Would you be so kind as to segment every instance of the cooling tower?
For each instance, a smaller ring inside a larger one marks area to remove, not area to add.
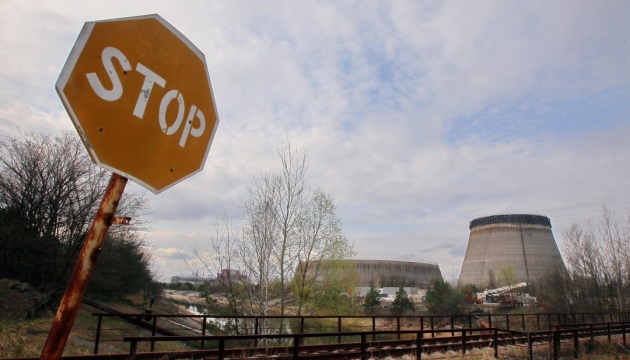
[[[481,289],[497,286],[508,285],[522,282],[535,283],[552,271],[565,270],[564,264],[552,233],[550,219],[544,216],[521,214],[497,215],[479,218],[472,220],[469,226],[470,231],[469,240],[459,279],[459,286],[471,284]]]

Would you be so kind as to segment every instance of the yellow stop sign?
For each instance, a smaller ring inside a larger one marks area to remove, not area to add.
[[[90,22],[85,23],[56,84],[56,89],[63,103],[94,162],[139,183],[153,192],[158,193],[202,170],[219,122],[204,54],[178,31],[157,14],[137,17]]]

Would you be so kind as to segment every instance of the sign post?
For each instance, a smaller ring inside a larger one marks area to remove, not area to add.
[[[127,182],[126,178],[113,172],[105,193],[79,255],[69,282],[54,319],[50,332],[42,350],[40,359],[60,359],[73,324],[75,320],[97,258],[100,252],[110,225],[121,222],[128,221],[128,219],[118,218],[114,216],[118,204]]]
[[[43,360],[56,360],[60,358],[75,320],[87,286],[110,225],[128,223],[130,219],[114,216],[129,177],[156,194],[202,170],[219,122],[204,55],[185,37],[158,15],[150,15],[85,23],[56,84],[56,89],[93,161],[113,172],[107,188],[73,271],[40,357]]]

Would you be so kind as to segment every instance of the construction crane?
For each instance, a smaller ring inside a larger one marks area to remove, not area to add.
[[[494,303],[498,301],[498,297],[502,294],[511,290],[515,289],[529,286],[529,283],[525,282],[520,283],[506,286],[488,290],[487,288],[484,292],[477,293],[474,299],[475,303],[480,304],[486,302],[491,302]],[[485,300],[490,299],[490,301]]]

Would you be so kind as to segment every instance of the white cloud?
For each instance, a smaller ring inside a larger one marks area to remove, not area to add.
[[[205,53],[221,121],[204,171],[157,196],[150,195],[156,219],[155,231],[148,235],[165,276],[189,272],[177,256],[190,257],[190,243],[207,239],[213,219],[224,212],[239,217],[241,201],[253,176],[276,167],[276,147],[290,136],[296,146],[306,149],[312,183],[333,195],[348,234],[362,256],[438,261],[445,277],[460,269],[468,236],[468,222],[476,217],[509,212],[529,212],[550,216],[557,241],[564,226],[597,214],[604,203],[619,214],[626,213],[625,186],[630,170],[626,164],[630,86],[627,2],[619,1],[506,2],[482,1],[476,3],[397,1],[389,3],[342,2],[226,2],[112,1],[88,4],[72,0],[49,3],[27,0],[0,3],[0,49],[0,132],[16,135],[17,130],[56,133],[73,127],[54,91],[54,84],[84,21],[158,13],[183,33]],[[145,191],[131,184],[127,191]]]

